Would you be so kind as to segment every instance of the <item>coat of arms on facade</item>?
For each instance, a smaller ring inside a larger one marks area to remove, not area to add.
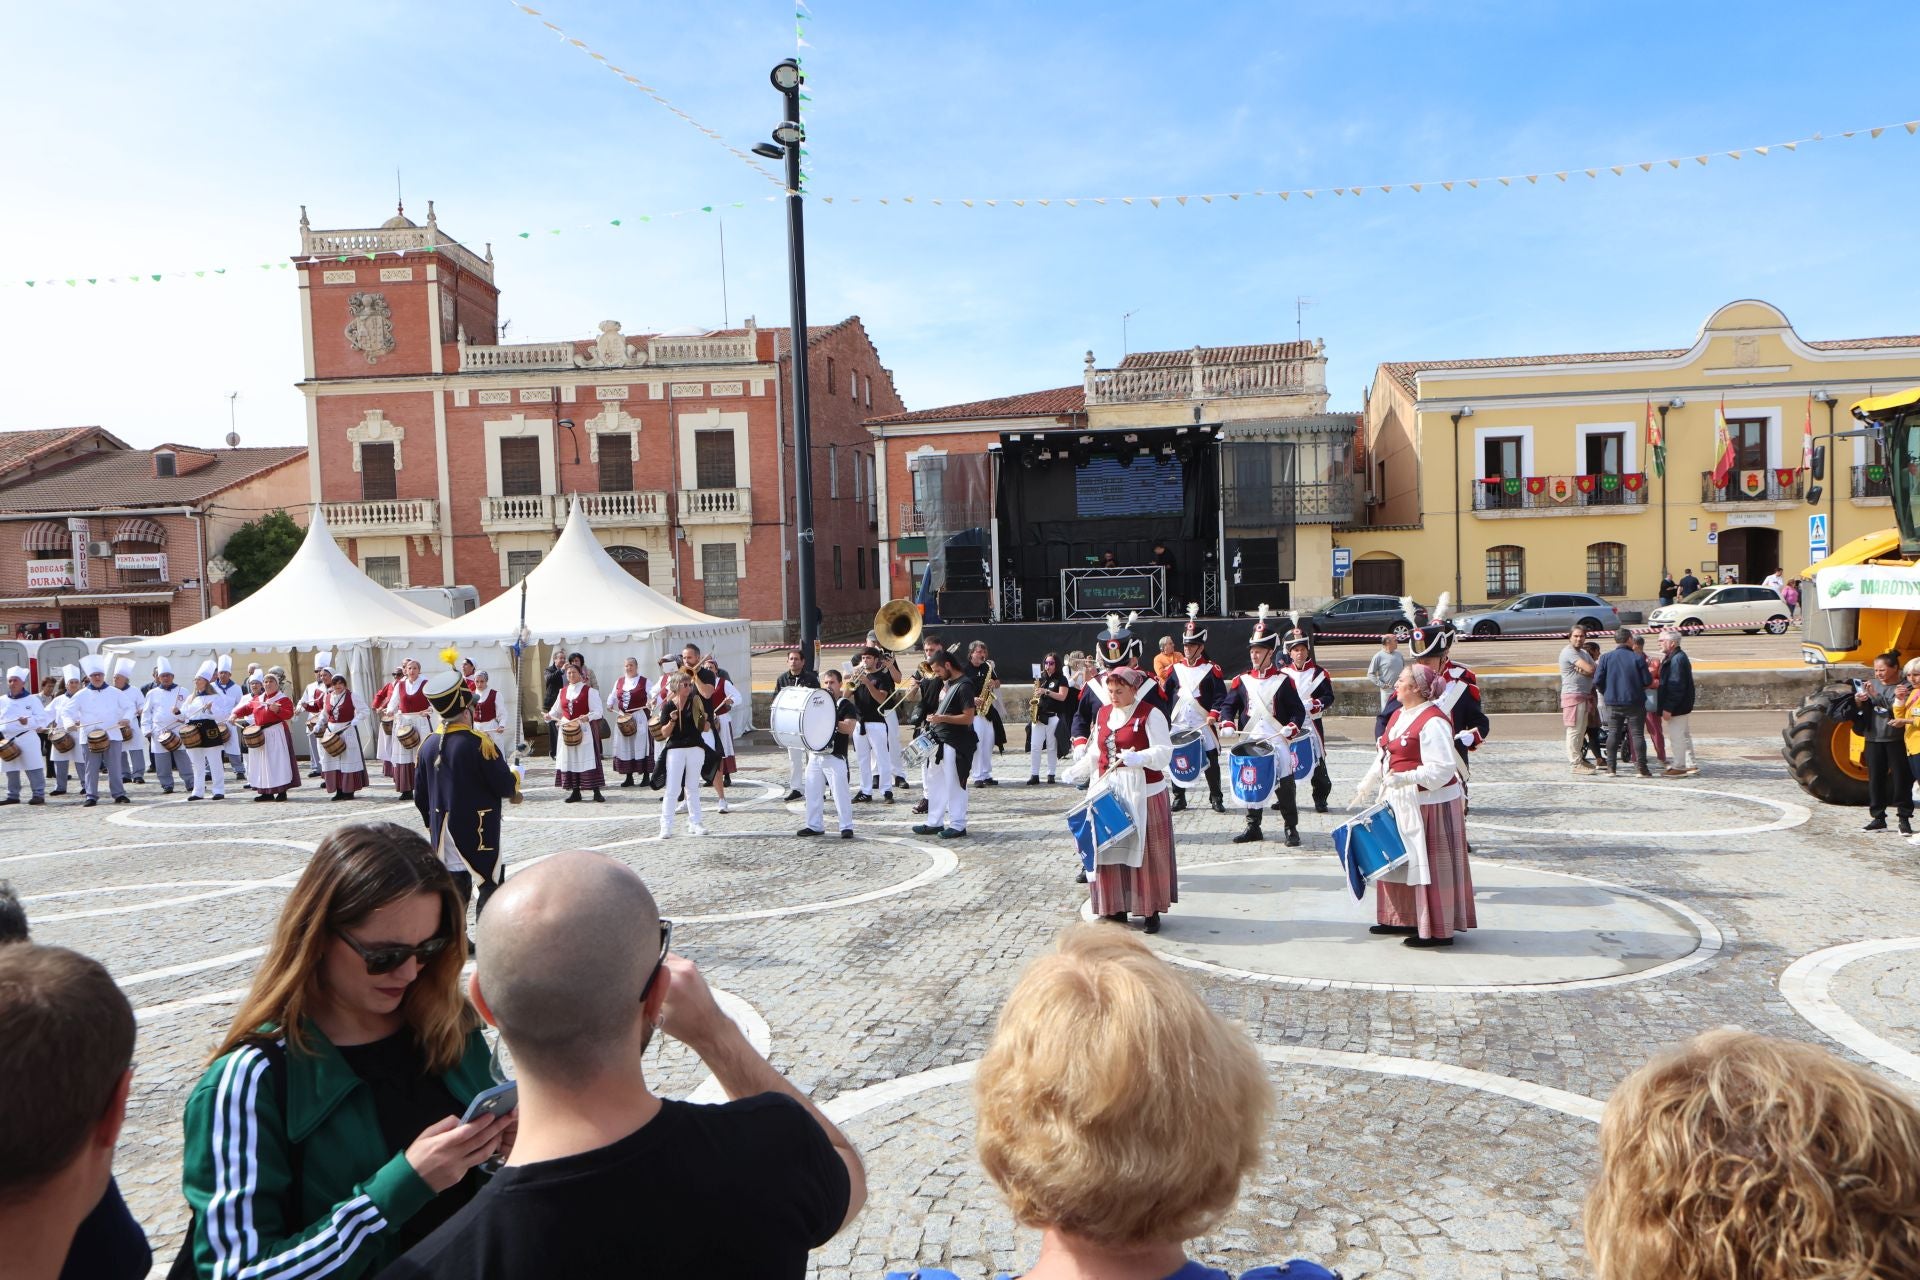
[[[395,348],[391,311],[384,294],[376,292],[356,292],[347,300],[351,316],[344,332],[349,343],[354,349],[365,353],[368,364],[374,364],[382,356],[391,354]]]
[[[604,320],[598,323],[598,333],[589,352],[575,358],[578,367],[604,369],[619,368],[632,364],[644,363],[635,349],[627,344],[621,330],[621,322],[614,320]]]

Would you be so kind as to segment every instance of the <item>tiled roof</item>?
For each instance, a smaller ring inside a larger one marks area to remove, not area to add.
[[[890,426],[956,421],[1084,414],[1084,386],[1075,385],[1066,387],[995,398],[869,419],[869,425]]]
[[[1321,353],[1318,343],[1313,341],[1288,342],[1222,347],[1199,347],[1199,356],[1203,364],[1246,364],[1284,362],[1318,357]],[[1137,352],[1125,355],[1119,367],[1127,369],[1151,367],[1186,367],[1192,362],[1193,350],[1180,350]]]
[[[1566,364],[1603,363],[1676,358],[1687,354],[1693,348],[1577,353],[1453,360],[1386,362],[1380,367],[1408,393],[1415,393],[1418,373],[1429,371],[1467,370]],[[1817,350],[1844,350],[1920,348],[1920,334],[1869,338],[1805,341],[1805,345]]]
[[[229,448],[212,452],[213,464],[183,476],[157,478],[153,473],[153,450],[110,450],[88,455],[0,490],[0,507],[15,511],[80,511],[105,507],[144,507],[194,504],[249,478],[282,465],[304,459],[306,446]]]
[[[114,447],[125,449],[125,444],[97,426],[23,430],[0,433],[0,476],[31,463],[36,458],[79,442],[92,433],[98,433]]]

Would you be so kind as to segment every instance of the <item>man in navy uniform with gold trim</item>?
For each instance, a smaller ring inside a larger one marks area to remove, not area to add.
[[[489,736],[474,729],[471,714],[474,696],[457,667],[457,654],[448,649],[441,654],[448,668],[427,679],[422,691],[442,723],[440,730],[430,735],[419,750],[414,802],[426,825],[429,838],[457,884],[463,903],[471,897],[474,874],[480,881],[475,918],[504,877],[500,847],[501,805],[521,802],[518,775]]]

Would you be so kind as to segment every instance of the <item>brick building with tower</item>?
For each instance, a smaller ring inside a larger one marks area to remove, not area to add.
[[[499,297],[490,247],[478,255],[441,231],[430,203],[424,226],[399,213],[377,228],[315,231],[302,210],[300,280],[311,493],[350,558],[387,586],[473,585],[483,602],[510,588],[546,554],[576,497],[602,545],[638,579],[704,612],[772,624],[796,623],[793,424],[787,331],[745,327],[696,333],[628,334],[617,320],[601,320],[592,336],[550,343],[499,343]],[[874,445],[864,420],[904,411],[891,378],[858,316],[808,330],[818,601],[830,627],[870,618],[880,569]]]

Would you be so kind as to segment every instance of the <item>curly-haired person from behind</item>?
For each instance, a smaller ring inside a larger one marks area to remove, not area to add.
[[[1106,1280],[1224,1280],[1225,1274],[1187,1259],[1185,1245],[1226,1217],[1267,1144],[1273,1101],[1265,1066],[1247,1036],[1208,1008],[1183,977],[1133,936],[1104,925],[1077,925],[1063,932],[1055,950],[1031,963],[1009,996],[975,1079],[978,1157],[1019,1224],[1042,1231],[1040,1256],[1022,1280],[1099,1276]],[[1332,1280],[1333,1273],[1301,1259],[1285,1267],[1255,1267],[1242,1280]],[[928,1280],[948,1273],[921,1270]]]
[[[511,1142],[512,1113],[460,1122],[470,1100],[493,1083],[491,1052],[459,978],[466,956],[463,903],[446,868],[418,833],[388,822],[338,827],[324,838],[286,901],[251,989],[185,1108],[184,1189],[194,1216],[187,1241],[193,1273],[208,1280],[240,1277],[349,1280],[375,1272],[471,1199],[481,1179],[475,1168]]]
[[[1903,1280],[1920,1275],[1920,1110],[1902,1090],[1818,1047],[1724,1028],[1704,1034],[1636,1071],[1610,1096],[1600,1129],[1601,1171],[1589,1195],[1585,1216],[1586,1246],[1597,1280]]]

